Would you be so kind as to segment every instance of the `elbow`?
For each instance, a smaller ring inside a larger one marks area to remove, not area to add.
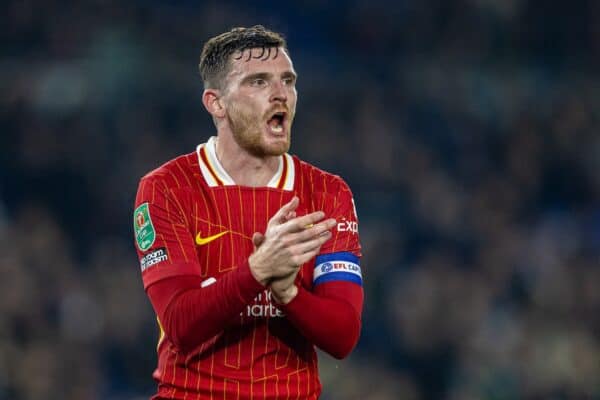
[[[356,315],[347,328],[341,333],[336,341],[330,349],[324,350],[334,358],[340,360],[344,359],[349,356],[356,346],[360,335],[361,324],[360,320]]]
[[[329,354],[336,359],[342,360],[349,356],[354,349],[358,341],[358,334],[355,339],[351,341],[348,341],[344,343],[340,342]]]
[[[162,327],[165,337],[178,349],[184,352],[190,347],[190,336],[185,329],[182,329],[181,324],[178,320],[176,314],[167,309],[162,318]]]
[[[338,360],[342,360],[349,356],[351,352],[353,349],[353,347],[347,347],[345,348],[336,349],[328,354],[332,355],[331,356]]]
[[[192,339],[191,335],[186,334],[186,332],[180,332],[176,329],[171,329],[169,330],[165,330],[165,335],[169,340],[177,349],[183,353],[187,353],[192,350],[195,346]]]

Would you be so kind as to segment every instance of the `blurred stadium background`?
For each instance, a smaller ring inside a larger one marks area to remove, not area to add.
[[[262,24],[285,33],[299,76],[299,102],[291,152],[346,178],[355,192],[363,241],[366,300],[361,340],[355,352],[344,362],[322,355],[323,400],[600,399],[600,2],[506,0],[295,2],[265,1],[19,1],[2,2],[0,36],[0,399],[144,399],[152,393],[157,333],[152,310],[143,292],[131,231],[131,213],[138,179],[147,171],[206,140],[214,130],[201,104],[201,84],[196,67],[203,41],[232,26]]]

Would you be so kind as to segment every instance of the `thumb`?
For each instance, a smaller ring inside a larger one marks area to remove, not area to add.
[[[255,248],[255,250],[264,242],[265,238],[265,237],[262,233],[256,232],[255,232],[252,237],[252,241]]]

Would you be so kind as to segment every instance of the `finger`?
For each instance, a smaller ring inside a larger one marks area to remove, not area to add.
[[[306,228],[299,232],[288,232],[285,240],[288,245],[293,245],[299,243],[308,241],[313,239],[330,231],[336,224],[336,220],[331,218],[313,225],[308,228]]]
[[[319,236],[332,229],[336,225],[337,221],[331,218],[324,221],[322,221],[307,228],[300,232],[293,234],[295,237],[290,239],[291,243],[306,241]]]
[[[299,266],[301,266],[311,260],[319,254],[321,250],[320,246],[310,251],[296,257],[295,262],[297,262]]]
[[[297,256],[298,256],[320,249],[320,247],[332,237],[331,232],[327,231],[322,234],[310,240],[299,243],[290,248],[290,251]]]
[[[296,218],[297,214],[296,211],[293,211],[289,213],[286,216],[286,221],[288,221],[294,218]]]
[[[265,237],[262,233],[256,232],[255,232],[252,237],[252,240],[254,247],[255,245],[255,249],[259,247],[264,242],[265,238]]]
[[[321,211],[317,211],[312,213],[301,216],[288,221],[282,225],[281,230],[283,232],[297,232],[305,230],[307,226],[313,225],[321,220],[325,217],[325,213]]]
[[[295,211],[299,204],[299,200],[297,196],[294,196],[291,200],[280,208],[273,216],[269,221],[269,225],[273,223],[277,224],[281,224],[286,222],[286,216],[290,213]]]

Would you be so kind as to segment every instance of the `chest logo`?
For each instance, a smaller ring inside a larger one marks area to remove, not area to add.
[[[196,244],[200,246],[205,245],[215,240],[229,232],[230,231],[224,231],[214,235],[206,237],[202,237],[200,232],[198,233],[195,239]]]

